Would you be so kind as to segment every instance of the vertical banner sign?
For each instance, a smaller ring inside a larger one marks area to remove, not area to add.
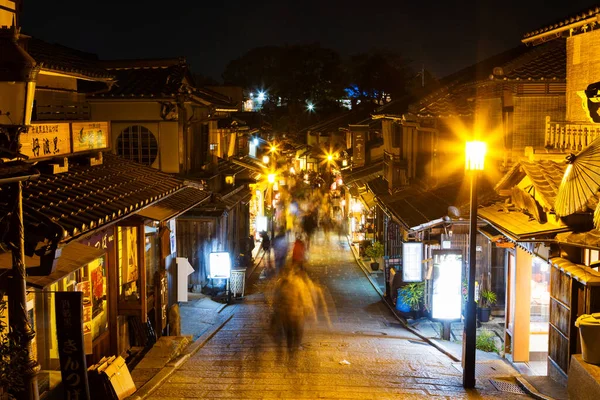
[[[61,373],[65,396],[65,400],[75,399],[90,400],[86,361],[84,351],[83,328],[82,322],[83,318],[83,292],[57,292],[55,295],[55,300],[57,336]]]
[[[353,132],[353,164],[357,167],[364,166],[365,162],[365,140],[366,132]]]
[[[103,149],[108,147],[108,122],[89,122],[75,123],[72,123],[72,135],[73,151],[74,153],[84,151]]]
[[[419,282],[423,280],[423,271],[422,264],[423,246],[422,242],[402,242],[403,274],[403,282]]]
[[[22,133],[19,137],[19,141],[21,146],[20,152],[32,159],[55,157],[71,153],[71,145],[69,123],[46,123],[44,124],[32,124],[26,133]]]
[[[85,354],[93,354],[92,343],[92,290],[90,281],[82,281],[84,282],[76,283],[75,290],[83,293],[83,316],[82,320],[83,326],[84,344]]]
[[[460,319],[462,303],[462,272],[463,262],[461,250],[433,250],[433,266],[434,264],[433,277],[432,314],[432,319],[456,320]]]

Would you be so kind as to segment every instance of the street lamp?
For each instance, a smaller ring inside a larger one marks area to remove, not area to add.
[[[468,290],[464,330],[463,333],[463,388],[474,388],[476,383],[475,374],[476,352],[476,305],[475,300],[476,256],[477,218],[477,182],[479,172],[483,170],[486,150],[486,143],[478,141],[466,142],[466,171],[471,174],[470,197],[470,218],[469,251]]]
[[[268,164],[270,160],[269,156],[268,155],[264,155],[262,158],[262,160],[263,164],[268,165]]]
[[[41,66],[18,44],[20,34],[19,29],[13,28],[0,28],[0,104],[0,159],[9,160],[5,165],[12,165],[11,160],[22,158],[19,153],[20,146],[19,139],[21,133],[26,132],[31,121],[36,80]],[[32,343],[35,335],[27,314],[24,230],[22,200],[22,181],[37,178],[38,174],[25,173],[21,176],[0,178],[0,184],[5,184],[10,187],[11,197],[14,202],[14,210],[11,215],[8,243],[12,253],[11,282],[9,286],[9,324],[11,332],[17,337],[25,355],[26,367],[23,375],[24,390],[17,395],[19,399],[39,399],[37,376],[39,365],[32,356],[33,352]]]
[[[268,193],[269,205],[271,212],[271,238],[275,237],[274,236],[274,221],[275,211],[273,203],[274,202],[273,189],[274,184],[276,180],[276,174],[272,173],[270,173],[267,177],[269,184]]]

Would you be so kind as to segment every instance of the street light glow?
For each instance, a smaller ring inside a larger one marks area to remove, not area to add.
[[[328,154],[327,156],[327,160],[330,161],[334,160],[333,159],[333,155],[332,154]]]
[[[308,102],[307,105],[307,110],[311,112],[314,111],[314,104],[310,102]]]
[[[262,158],[262,162],[265,164],[268,164],[270,160],[269,156],[268,155],[264,155]]]
[[[253,142],[255,146],[258,146],[259,142],[258,138],[255,137],[253,140]]]
[[[484,169],[484,162],[486,151],[486,143],[479,141],[471,141],[466,143],[466,163],[465,167],[467,171],[480,171]]]
[[[268,177],[268,182],[271,183],[271,184],[275,182],[276,176],[275,174],[269,174]]]
[[[274,153],[277,151],[277,146],[273,144],[274,145],[271,145],[270,150],[273,154]]]
[[[258,101],[262,101],[261,102],[265,100],[265,92],[263,91],[259,91],[258,94]]]

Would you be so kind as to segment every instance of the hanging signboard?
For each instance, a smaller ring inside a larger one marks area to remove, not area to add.
[[[92,304],[91,281],[83,281],[75,285],[75,290],[83,293],[83,319],[82,317],[83,328],[84,342],[85,354],[92,354]]]
[[[366,132],[353,132],[353,163],[355,167],[364,166],[365,162],[365,140]]]
[[[71,147],[69,123],[45,123],[43,124],[32,124],[26,133],[22,133],[19,138],[21,146],[20,152],[32,159],[52,157],[63,155],[71,153]]]
[[[59,357],[64,394],[64,399],[75,399],[90,400],[90,396],[85,355],[84,351],[83,318],[83,292],[73,291],[75,292],[55,292],[56,325]]]
[[[463,259],[461,250],[433,250],[433,273],[432,316],[433,319],[452,320],[457,320],[461,318],[462,296],[462,273]]]
[[[74,122],[72,125],[72,133],[73,153],[84,151],[103,149],[108,147],[108,122]]]
[[[423,242],[402,242],[402,260],[403,282],[419,282],[423,280],[422,256],[423,252]]]

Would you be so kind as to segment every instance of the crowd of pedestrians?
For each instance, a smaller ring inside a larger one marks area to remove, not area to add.
[[[336,229],[336,220],[328,192],[319,188],[311,188],[301,179],[288,179],[288,187],[280,189],[278,202],[273,219],[275,236],[271,238],[267,232],[261,232],[261,252],[259,258],[264,268],[265,276],[273,281],[272,304],[271,335],[276,343],[281,344],[285,341],[290,357],[300,348],[306,321],[317,321],[318,315],[322,315],[329,325],[329,318],[322,288],[312,280],[306,270],[311,247],[317,232],[322,231],[327,242],[330,232]],[[270,262],[272,252],[274,263]],[[338,226],[338,234],[342,227]]]

